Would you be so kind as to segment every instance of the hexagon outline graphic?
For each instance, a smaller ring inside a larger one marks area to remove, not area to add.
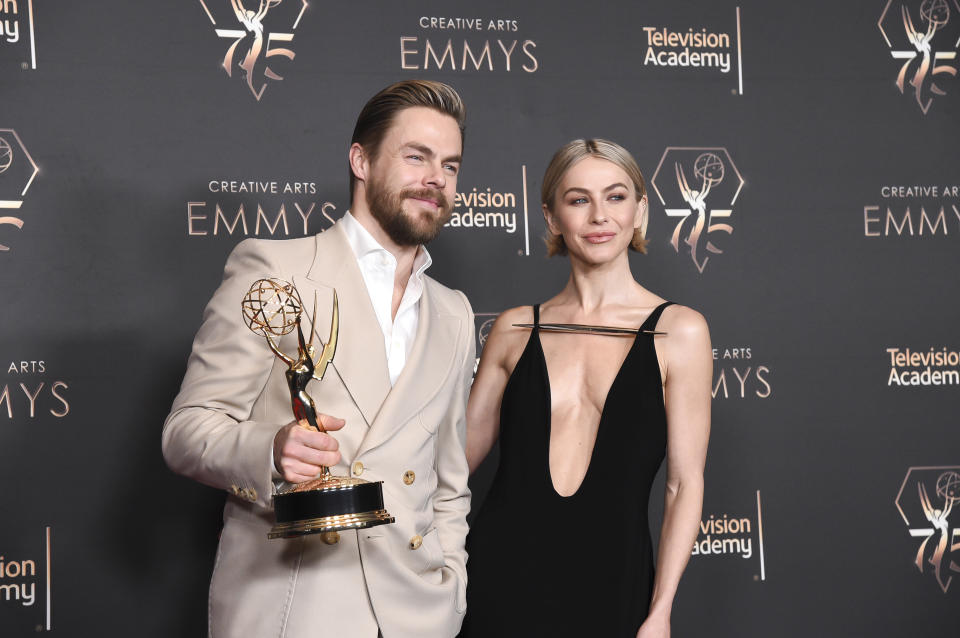
[[[911,466],[908,469],[894,502],[895,506],[908,527],[912,526],[900,504],[901,497],[911,475],[914,470],[923,471],[933,471],[960,470],[960,466]]]
[[[729,205],[733,207],[738,197],[740,192],[745,184],[745,181],[727,149],[724,147],[692,147],[668,146],[664,151],[650,181],[651,186],[653,187],[662,205],[666,206],[665,200],[656,182],[661,169],[667,157],[671,151],[696,151],[721,153],[726,157],[727,161],[737,176],[739,183],[737,188]]]
[[[894,48],[882,24],[886,17],[888,11],[894,0],[888,0],[878,20],[877,24],[889,48]],[[959,15],[960,13],[960,2],[957,0],[952,0],[953,3]],[[960,36],[954,46],[954,48],[960,47]]]
[[[37,174],[39,173],[39,168],[20,137],[14,129],[4,128],[0,130],[0,135],[7,133],[12,135],[20,149],[33,169],[31,174],[20,193],[21,198],[25,197],[28,190]],[[0,200],[0,208],[20,208],[23,202],[23,198],[19,200]]]

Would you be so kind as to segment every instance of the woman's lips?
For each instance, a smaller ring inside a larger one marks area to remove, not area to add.
[[[596,244],[604,243],[616,236],[616,232],[599,232],[597,233],[591,233],[583,236],[587,241],[591,243]]]

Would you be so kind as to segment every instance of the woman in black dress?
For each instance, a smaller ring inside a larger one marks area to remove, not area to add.
[[[468,608],[461,636],[515,636],[661,638],[669,636],[672,601],[698,532],[703,497],[703,475],[710,421],[712,355],[707,323],[697,311],[668,302],[639,285],[631,273],[627,249],[646,252],[647,201],[643,177],[629,152],[614,143],[600,140],[573,140],[557,152],[544,175],[542,196],[549,254],[569,255],[571,273],[564,290],[544,303],[507,310],[497,320],[486,342],[468,405],[467,457],[473,471],[500,437],[500,462],[494,482],[468,536]],[[666,498],[655,571],[647,518],[649,488],[665,456],[667,460]],[[557,333],[540,324],[579,324],[632,328],[631,334]],[[513,326],[517,323],[534,324],[532,329]]]

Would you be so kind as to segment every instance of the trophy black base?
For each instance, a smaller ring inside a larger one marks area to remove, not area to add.
[[[277,522],[268,534],[268,538],[292,538],[312,534],[361,529],[394,522],[395,518],[385,511],[382,492],[382,481],[371,482],[356,478],[327,476],[305,484],[301,484],[274,496],[274,509]]]

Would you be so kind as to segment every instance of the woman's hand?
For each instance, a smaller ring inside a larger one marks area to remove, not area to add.
[[[665,618],[661,616],[648,616],[639,629],[637,634],[637,638],[670,638],[670,627],[669,618]]]

